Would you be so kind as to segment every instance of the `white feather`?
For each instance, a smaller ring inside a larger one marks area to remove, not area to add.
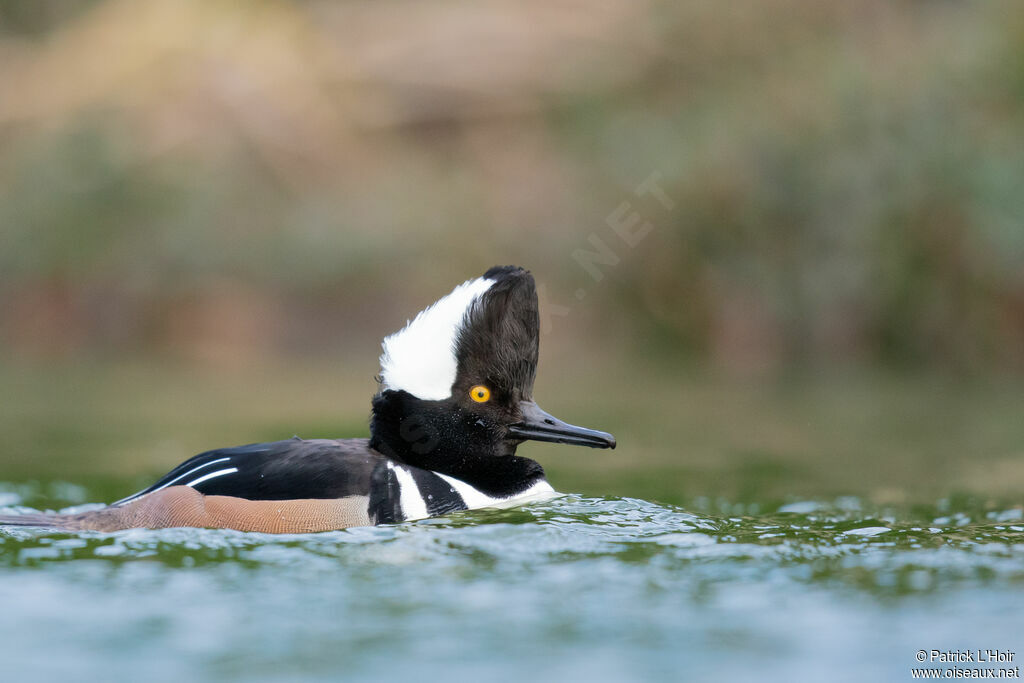
[[[490,288],[494,280],[478,278],[457,286],[452,292],[421,312],[401,330],[385,338],[382,344],[383,352],[380,358],[383,389],[404,390],[423,400],[439,400],[449,397],[457,373],[456,339],[466,312],[472,304]]]
[[[430,516],[427,506],[411,473],[405,468],[388,461],[387,465],[390,470],[394,471],[398,481],[400,494],[399,501],[405,521],[424,519]]]
[[[206,474],[184,485],[192,487],[207,480],[225,475],[234,473],[239,471],[237,467],[233,467]]]
[[[141,492],[120,500],[111,505],[117,506],[131,501],[149,493],[153,493],[168,487],[202,469],[214,464],[230,460],[230,456],[228,456],[206,462],[193,468],[163,484],[148,491]],[[200,480],[196,480],[186,485],[191,486]]]
[[[543,500],[558,495],[546,480],[541,479],[526,490],[518,494],[506,497],[495,497],[487,495],[464,481],[455,478],[438,472],[433,472],[450,484],[461,496],[468,509],[512,507],[522,503]]]

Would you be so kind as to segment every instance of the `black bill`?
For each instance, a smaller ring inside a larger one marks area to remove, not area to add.
[[[604,432],[576,426],[566,423],[545,412],[534,401],[521,401],[520,406],[523,420],[508,427],[508,436],[513,439],[532,440],[586,446],[596,448],[616,448],[616,440],[611,434]]]

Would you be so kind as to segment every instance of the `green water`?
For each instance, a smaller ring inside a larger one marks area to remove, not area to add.
[[[621,445],[613,452],[528,443],[521,452],[542,462],[563,498],[508,511],[480,511],[403,525],[287,537],[196,529],[73,534],[0,527],[0,681],[372,680],[441,677],[450,680],[620,681],[625,680],[910,681],[918,650],[1007,649],[1024,658],[1024,392],[1018,383],[862,377],[751,385],[611,365],[601,374],[554,359],[537,390],[544,406],[564,419],[614,432]],[[85,506],[128,496],[197,451],[271,438],[365,435],[371,377],[339,378],[331,367],[203,372],[149,364],[60,368],[0,367],[0,385],[8,398],[0,406],[0,512]]]
[[[1024,522],[1020,509],[992,510],[968,498],[898,511],[869,509],[852,497],[828,503],[796,502],[772,509],[738,506],[729,514],[699,514],[635,499],[568,496],[507,511],[478,511],[414,523],[301,536],[275,536],[219,530],[176,529],[74,534],[7,528],[0,532],[0,637],[4,680],[378,680],[385,677],[508,680],[908,680],[919,649],[996,648],[1021,652],[1024,605]],[[59,484],[42,487],[4,486],[4,512],[33,501],[89,497],[80,487]]]

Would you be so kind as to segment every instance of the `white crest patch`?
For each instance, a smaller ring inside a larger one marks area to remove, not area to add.
[[[494,280],[478,278],[457,286],[452,292],[421,312],[401,330],[385,338],[382,344],[383,352],[380,357],[382,389],[404,390],[422,400],[440,400],[449,397],[457,372],[456,343],[457,335],[466,312],[472,304],[490,288]]]

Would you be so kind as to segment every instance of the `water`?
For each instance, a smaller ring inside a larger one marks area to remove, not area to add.
[[[470,512],[420,522],[302,536],[273,536],[221,530],[179,529],[70,534],[7,527],[0,530],[0,664],[4,680],[379,680],[386,677],[503,680],[662,680],[871,681],[910,680],[918,649],[1008,649],[1024,657],[1024,522],[1020,508],[999,509],[967,498],[902,509],[867,509],[857,498],[797,502],[767,510],[737,505],[701,514],[635,499],[568,496],[511,510]],[[0,502],[11,507],[64,496],[65,501],[85,499],[90,492],[66,485],[32,488],[6,486]]]

